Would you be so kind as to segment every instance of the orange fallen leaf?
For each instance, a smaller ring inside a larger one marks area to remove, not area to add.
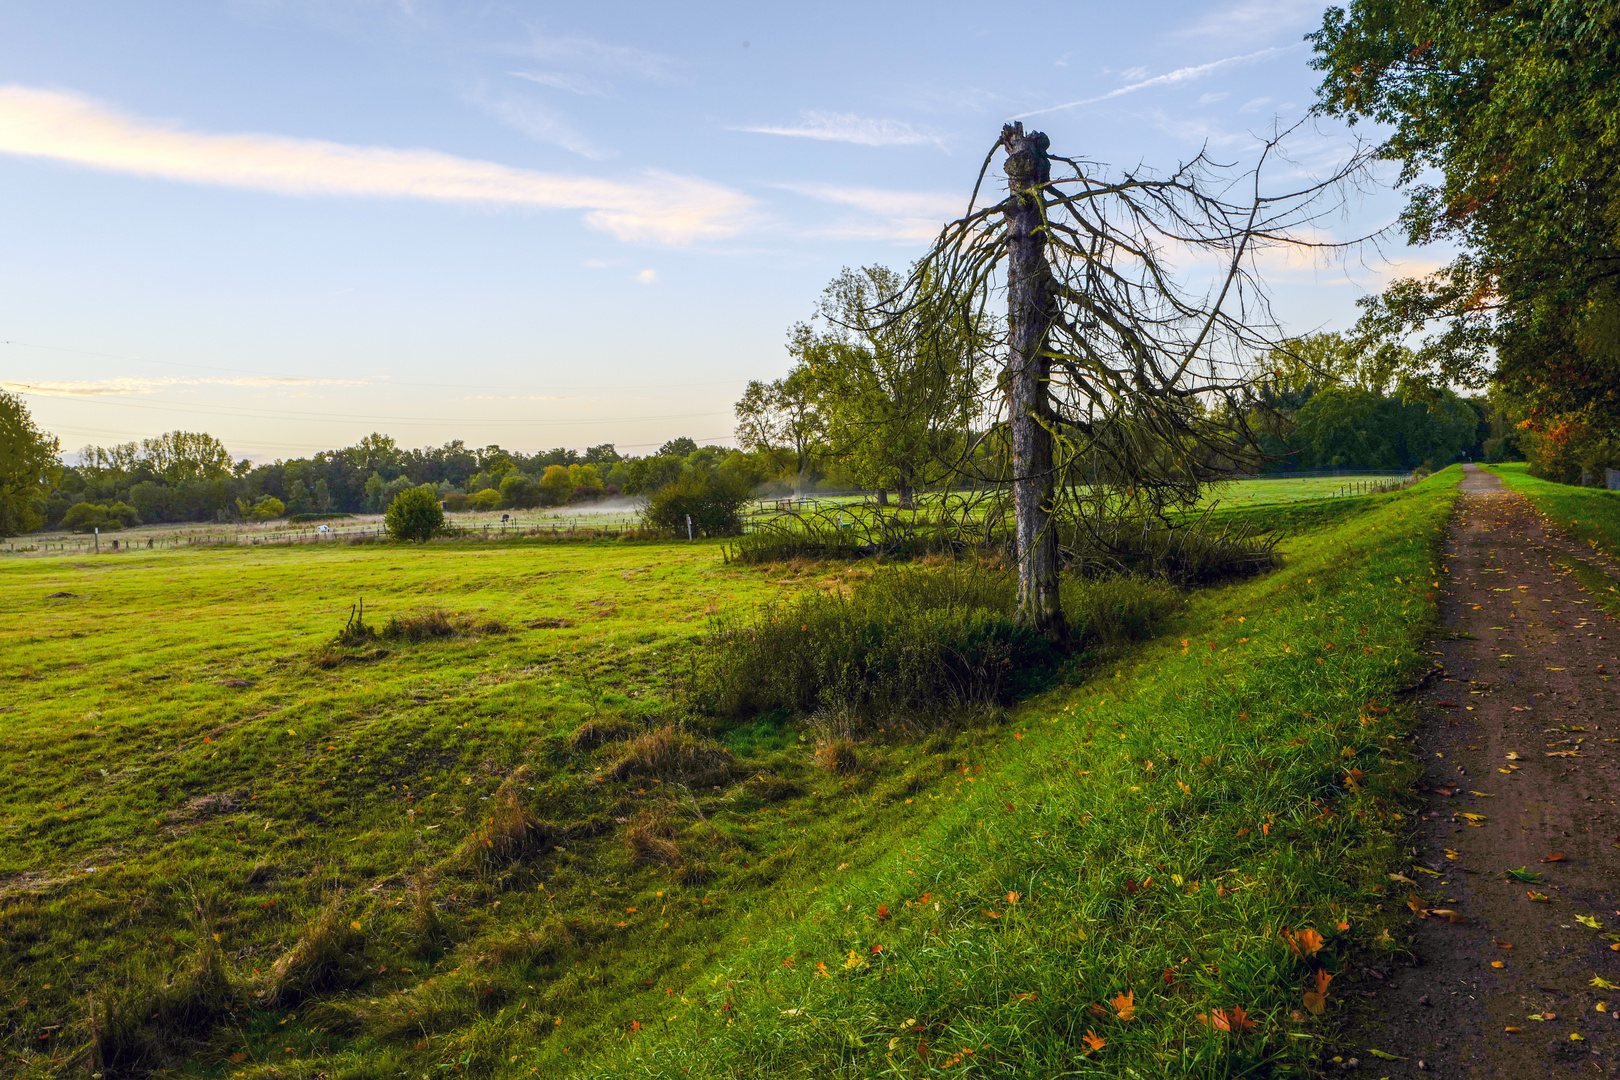
[[[1089,1052],[1100,1051],[1106,1044],[1106,1040],[1096,1036],[1094,1032],[1088,1029],[1083,1036],[1083,1040],[1086,1044]]]
[[[1198,1021],[1217,1031],[1226,1031],[1239,1036],[1256,1028],[1255,1023],[1248,1019],[1247,1013],[1240,1007],[1235,1006],[1229,1009],[1217,1009],[1207,1016],[1199,1014],[1195,1017]]]
[[[879,922],[886,921],[890,916],[890,908],[885,904],[880,904],[876,911],[876,917]]]
[[[1134,1016],[1134,991],[1127,991],[1108,1000],[1113,1007],[1116,1015],[1121,1021],[1130,1021]]]
[[[1016,891],[1010,891],[1006,894],[1006,898],[1009,905],[1016,905],[1021,898],[1022,894]]]
[[[1326,990],[1333,977],[1324,971],[1318,969],[1314,976],[1314,989],[1306,989],[1303,994],[1303,1003],[1310,1012],[1315,1015],[1321,1015],[1325,1012],[1326,1000]]]
[[[1429,913],[1428,909],[1422,903],[1415,894],[1410,894],[1406,905],[1420,918],[1427,918]]]
[[[1494,961],[1491,961],[1490,966],[1499,969],[1505,968],[1505,962],[1498,960]]]
[[[1563,853],[1550,853],[1540,861],[1549,863],[1554,862],[1564,861],[1566,857]]]
[[[1450,924],[1464,924],[1469,922],[1469,917],[1455,910],[1443,909],[1430,909],[1429,914],[1446,919]]]
[[[1292,934],[1285,928],[1282,933],[1283,938],[1295,955],[1301,959],[1307,959],[1317,953],[1324,946],[1324,940],[1321,934],[1313,928],[1306,928]]]

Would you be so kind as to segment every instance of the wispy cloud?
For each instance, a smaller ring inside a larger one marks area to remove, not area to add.
[[[738,131],[851,143],[869,146],[891,146],[933,144],[944,146],[938,135],[916,129],[905,123],[891,120],[866,118],[853,114],[817,111],[802,111],[800,124],[780,126],[764,125],[735,127]]]
[[[966,211],[965,200],[956,195],[820,183],[777,184],[781,188],[820,201],[853,208],[867,215],[865,219],[846,220],[815,230],[815,235],[831,238],[869,238],[916,242],[933,240],[945,223],[961,216]]]
[[[600,80],[557,72],[510,71],[511,76],[580,96],[593,96],[604,97],[611,93],[612,88],[610,83]]]
[[[588,225],[623,240],[677,244],[733,236],[753,206],[753,199],[704,179],[649,171],[633,181],[556,175],[427,150],[367,147],[265,134],[222,135],[187,132],[178,127],[130,117],[74,94],[11,85],[0,87],[0,153],[47,158],[119,173],[299,196],[338,195],[407,198],[499,206],[581,210]]]
[[[1133,82],[1103,94],[1021,113],[1009,119],[1021,119],[1069,108],[1099,103],[1152,87],[1173,85],[1194,80],[1224,69],[1257,62],[1303,47],[1301,44],[1269,48],[1193,66],[1183,67],[1165,74]]]
[[[171,388],[206,385],[285,389],[315,386],[359,386],[374,383],[373,379],[354,379],[287,377],[188,378],[170,377],[142,378],[120,377],[111,379],[30,382],[0,381],[0,388],[46,396],[117,396],[147,394]]]
[[[482,84],[464,96],[466,101],[503,125],[518,131],[539,142],[555,145],[592,160],[600,160],[616,156],[616,152],[600,145],[573,126],[564,114],[548,105],[517,94],[496,91]]]
[[[511,50],[518,54],[549,62],[581,65],[596,70],[611,70],[654,81],[668,81],[676,76],[679,66],[675,60],[654,52],[630,46],[610,44],[580,35],[550,35],[531,29],[529,41]]]
[[[1275,38],[1282,31],[1294,36],[1301,25],[1319,24],[1322,17],[1323,5],[1319,0],[1242,0],[1242,2],[1206,14],[1201,18],[1169,35],[1174,39],[1186,40]]]
[[[652,285],[657,283],[658,279],[658,274],[656,270],[648,268],[640,271],[634,275],[634,280],[643,285]]]

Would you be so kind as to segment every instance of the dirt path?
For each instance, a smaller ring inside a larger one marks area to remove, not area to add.
[[[1362,971],[1346,990],[1372,999],[1375,1015],[1356,1024],[1355,1042],[1339,1056],[1359,1058],[1357,1073],[1378,1077],[1505,1078],[1620,1075],[1620,775],[1620,685],[1609,680],[1620,667],[1620,631],[1559,562],[1577,550],[1495,477],[1469,466],[1448,546],[1441,615],[1452,637],[1435,644],[1444,667],[1418,691],[1423,720],[1417,745],[1426,762],[1427,803],[1415,837],[1413,885],[1390,882],[1392,905],[1416,893],[1424,907],[1457,910],[1467,923],[1413,916],[1418,966]],[[1509,873],[1520,868],[1540,878],[1525,882]],[[1594,977],[1616,984],[1615,990],[1592,985]],[[1403,1059],[1378,1058],[1369,1047]]]

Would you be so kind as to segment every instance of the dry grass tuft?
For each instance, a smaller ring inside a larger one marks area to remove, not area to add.
[[[662,727],[645,733],[626,742],[623,754],[608,773],[610,779],[620,781],[635,776],[649,776],[672,781],[703,784],[719,782],[728,777],[732,759],[730,753],[717,743],[699,738],[673,724],[667,724]]]
[[[621,719],[610,718],[608,719],[594,719],[586,722],[576,729],[572,736],[572,744],[575,749],[584,751],[606,743],[625,741],[636,731],[635,725]]]
[[[243,993],[227,969],[222,952],[206,922],[198,936],[197,952],[189,964],[164,982],[113,989],[104,988],[91,998],[89,1072],[113,1075],[141,1075],[178,1065],[186,1059],[193,1041],[242,1003]]]
[[[355,980],[366,967],[364,960],[365,937],[359,923],[345,912],[344,900],[340,895],[308,923],[293,946],[272,964],[266,997],[274,1003],[291,1003],[323,990],[342,988]]]
[[[626,826],[623,832],[623,840],[633,859],[640,864],[679,867],[686,861],[677,840],[681,831],[666,807],[658,807],[641,813]]]
[[[860,769],[860,761],[853,742],[846,738],[834,738],[817,743],[816,759],[822,767],[838,775],[849,775]]]

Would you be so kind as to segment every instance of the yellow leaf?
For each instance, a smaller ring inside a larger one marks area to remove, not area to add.
[[[1475,822],[1487,820],[1487,815],[1468,813],[1461,813],[1460,816],[1471,822]]]
[[[1459,853],[1451,849],[1445,849],[1445,857],[1449,860],[1457,860],[1461,857]]]
[[[1597,929],[1602,929],[1603,925],[1599,920],[1592,916],[1586,915],[1578,915],[1576,918],[1578,922],[1590,928]]]
[[[859,969],[867,966],[867,960],[854,948],[850,949],[843,966],[845,970]]]
[[[1571,1032],[1568,1038],[1572,1041],[1585,1041],[1585,1037],[1577,1032]]]
[[[1491,962],[1490,966],[1499,969],[1505,968],[1505,962],[1498,960]]]
[[[352,930],[359,931],[362,929],[362,924],[357,920],[353,920],[350,925]]]
[[[1596,988],[1613,990],[1620,989],[1620,984],[1613,983],[1599,976],[1595,976],[1588,984]]]

